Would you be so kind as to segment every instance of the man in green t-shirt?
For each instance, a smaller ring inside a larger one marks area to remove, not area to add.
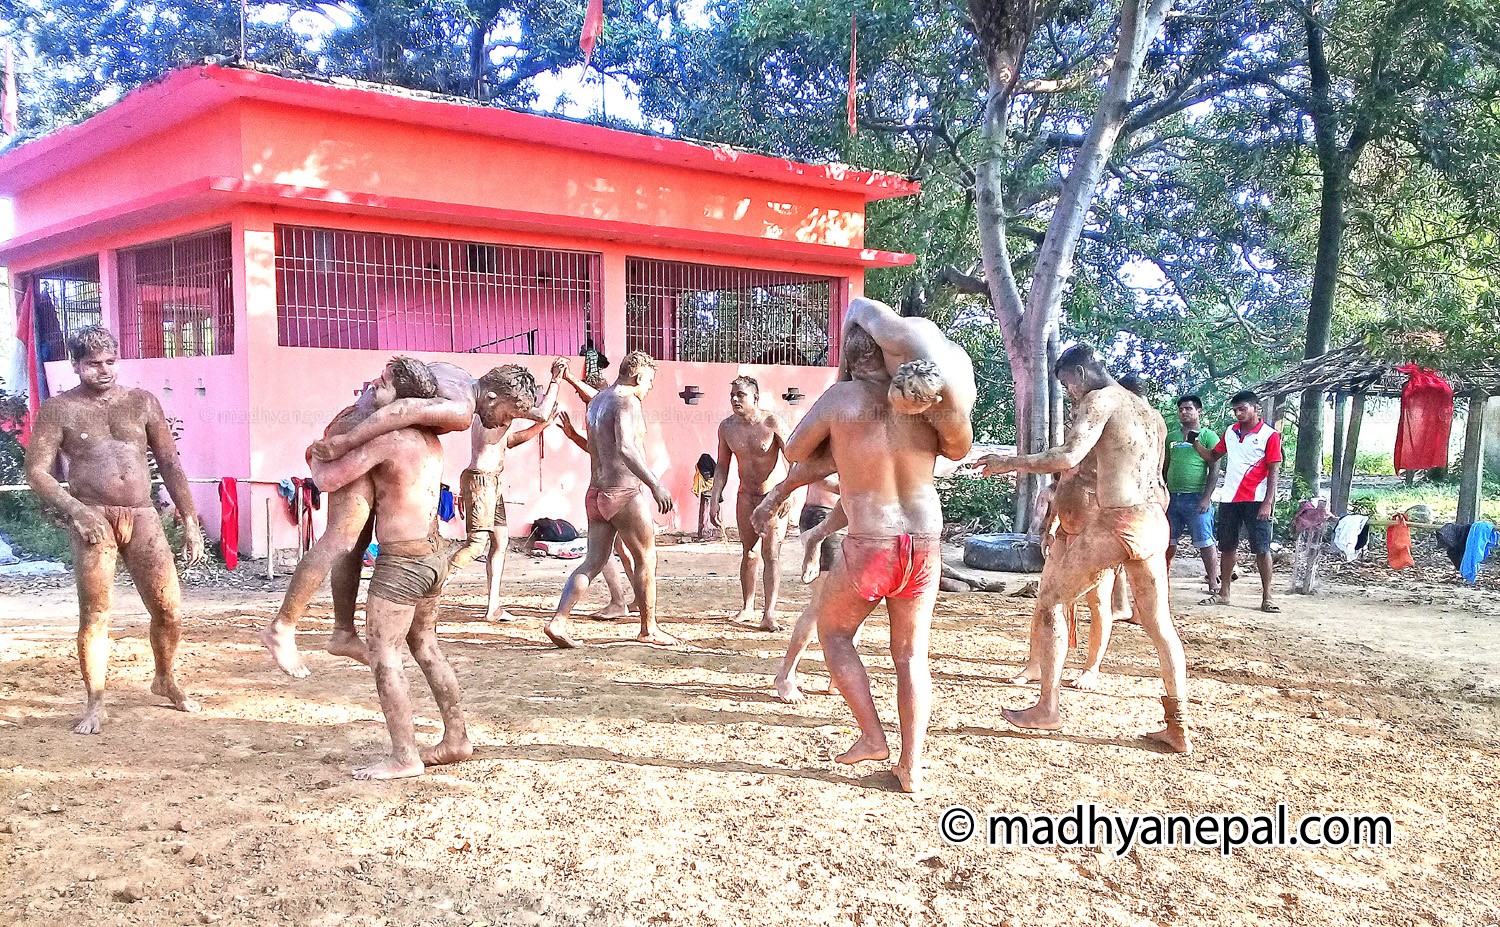
[[[1202,400],[1196,395],[1181,396],[1177,404],[1179,425],[1169,425],[1164,470],[1164,477],[1169,493],[1168,517],[1170,533],[1167,561],[1169,571],[1181,534],[1187,532],[1204,563],[1209,591],[1216,594],[1219,586],[1219,560],[1216,547],[1212,495],[1219,479],[1219,465],[1208,452],[1220,439],[1216,433],[1201,426]]]

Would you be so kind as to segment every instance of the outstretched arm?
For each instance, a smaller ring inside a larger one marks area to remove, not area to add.
[[[1110,416],[1116,409],[1101,396],[1102,390],[1093,392],[1075,406],[1073,415],[1066,429],[1063,444],[1041,453],[1032,455],[987,455],[969,466],[981,469],[985,477],[1016,471],[1043,474],[1055,474],[1077,467],[1096,445]]]
[[[586,453],[589,452],[589,443],[587,437],[574,426],[570,416],[565,410],[559,413],[559,424],[565,435],[577,446]]]
[[[146,393],[148,403],[146,433],[148,445],[157,462],[160,475],[169,495],[181,516],[184,532],[184,557],[189,566],[200,562],[204,555],[204,542],[201,530],[201,523],[193,501],[188,480],[182,465],[171,429],[159,402],[154,395]]]
[[[565,367],[561,377],[578,394],[585,404],[589,403],[597,394],[598,390],[581,381],[572,374],[571,369]]]
[[[883,303],[863,297],[857,297],[851,300],[844,316],[842,330],[845,336],[855,327],[863,328],[891,359],[900,359],[900,362],[928,355],[922,337],[911,320],[902,318],[895,310]]]
[[[732,458],[732,451],[723,434],[722,422],[718,430],[717,447],[714,476],[709,495],[710,523],[717,527],[721,525],[720,514],[723,493],[727,482],[729,469]]]
[[[474,401],[451,399],[440,396],[428,399],[399,399],[377,410],[345,434],[327,437],[314,443],[308,451],[316,460],[331,461],[383,435],[409,427],[422,428],[440,434],[467,430],[472,423],[474,412]]]
[[[552,423],[552,418],[536,422],[523,429],[509,431],[507,435],[507,448],[513,448],[532,440],[540,434]]]

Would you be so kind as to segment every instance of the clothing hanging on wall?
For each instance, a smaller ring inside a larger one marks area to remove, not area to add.
[[[221,506],[221,548],[227,569],[234,570],[238,564],[238,545],[239,527],[237,479],[230,477],[220,479],[219,494]]]

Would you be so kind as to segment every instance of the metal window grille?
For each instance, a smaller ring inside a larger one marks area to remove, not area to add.
[[[642,350],[659,359],[706,362],[827,366],[830,362],[830,320],[835,316],[833,302],[841,292],[836,279],[795,273],[666,261],[631,257],[627,259],[626,317],[627,350]]]
[[[575,355],[595,337],[593,308],[600,300],[600,255],[593,253],[294,226],[275,227],[279,343],[285,346],[482,353]]]
[[[121,358],[169,358],[229,354],[233,352],[234,320],[231,232],[227,229],[219,229],[121,250],[118,255]]]
[[[30,277],[41,361],[67,360],[66,340],[85,327],[102,324],[102,315],[99,264],[97,257],[89,257],[33,273]]]

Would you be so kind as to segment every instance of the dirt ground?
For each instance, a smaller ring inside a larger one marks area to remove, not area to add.
[[[685,645],[669,651],[630,643],[626,625],[580,622],[592,646],[570,653],[546,647],[538,629],[569,564],[512,556],[512,625],[479,620],[479,568],[472,569],[443,612],[442,641],[458,672],[477,749],[474,760],[411,780],[367,785],[348,778],[352,764],[378,755],[386,743],[371,676],[362,666],[316,653],[311,678],[293,681],[273,671],[253,634],[274,611],[283,581],[190,588],[180,673],[203,713],[176,714],[147,692],[151,667],[142,611],[129,586],[120,586],[107,727],[98,738],[69,733],[82,696],[73,652],[71,588],[0,591],[0,924],[527,925],[808,924],[920,925],[1267,924],[1483,925],[1500,922],[1500,602],[1491,591],[1373,580],[1285,603],[1284,614],[1196,606],[1202,579],[1179,576],[1172,590],[1196,701],[1197,752],[1178,758],[1146,750],[1138,735],[1160,721],[1154,656],[1137,628],[1118,629],[1099,692],[1064,694],[1065,730],[1052,736],[1008,730],[999,709],[1030,703],[1035,692],[1005,682],[1023,659],[1030,600],[944,593],[931,639],[935,694],[925,795],[903,796],[884,767],[841,768],[831,760],[852,738],[852,719],[811,652],[808,703],[786,707],[768,693],[786,639],[727,622],[738,586],[728,546],[670,546],[661,552],[661,614]],[[947,846],[936,831],[939,811],[955,803],[988,812],[1068,812],[1078,800],[1126,811],[1249,812],[1390,812],[1396,821],[1394,846],[1377,849],[1136,850],[1119,860],[1089,849],[1023,850]],[[878,613],[863,645],[888,727],[894,729],[893,682]],[[416,673],[419,735],[436,738],[437,713]],[[319,647],[330,626],[325,597],[305,625],[304,648]],[[788,547],[785,623],[806,603],[806,589],[792,582]]]

